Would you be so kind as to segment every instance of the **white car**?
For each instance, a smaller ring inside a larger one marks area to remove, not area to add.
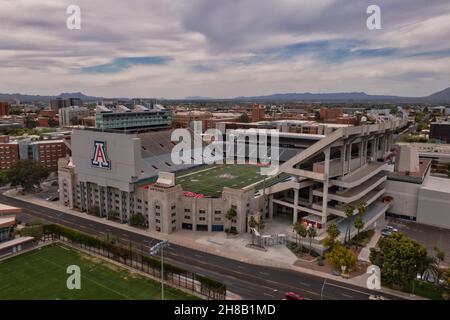
[[[386,226],[384,229],[388,230],[392,232],[398,232],[398,229],[391,226]]]
[[[390,300],[384,297],[385,296],[377,295],[370,295],[369,298],[369,300]]]

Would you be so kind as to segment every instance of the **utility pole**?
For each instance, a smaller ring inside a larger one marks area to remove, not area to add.
[[[152,256],[153,256],[157,255],[160,251],[161,255],[161,300],[164,300],[164,266],[163,268],[164,262],[164,253],[163,255],[164,248],[169,246],[169,241],[165,240],[163,240],[150,248],[150,252],[148,253]]]

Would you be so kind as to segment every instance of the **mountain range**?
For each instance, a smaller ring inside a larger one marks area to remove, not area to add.
[[[78,98],[84,101],[95,101],[104,99],[101,97],[88,96],[80,92],[74,92],[72,93],[62,93],[58,95],[54,96],[48,96],[34,95],[17,93],[7,94],[0,93],[0,101],[8,101],[12,102],[16,100],[33,102],[31,101],[47,101],[58,98],[68,99],[69,98]]]
[[[334,102],[366,102],[370,101],[377,102],[387,102],[410,103],[450,103],[450,87],[443,90],[424,97],[406,97],[387,95],[371,95],[364,92],[351,92],[329,93],[279,93],[263,96],[241,97],[234,98],[237,100],[254,101],[311,101]]]
[[[315,102],[380,102],[407,103],[450,103],[450,87],[443,90],[424,97],[406,97],[387,95],[371,95],[364,92],[349,92],[327,93],[277,93],[269,95],[259,96],[242,96],[231,99],[218,99],[200,96],[193,96],[178,100],[225,100],[248,101],[258,101],[267,102],[271,101],[294,102],[308,101]],[[88,96],[80,92],[75,92],[71,93],[62,93],[56,96],[46,96],[22,94],[18,93],[8,94],[4,94],[0,93],[0,101],[13,101],[17,100],[24,101],[48,101],[59,97],[64,99],[71,98],[79,98],[85,101],[98,101],[104,99],[102,97]]]

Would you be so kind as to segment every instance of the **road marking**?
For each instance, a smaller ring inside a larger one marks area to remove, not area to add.
[[[301,285],[309,287],[311,286],[309,283],[301,282],[300,283]]]
[[[349,298],[353,298],[355,297],[344,293],[341,293],[341,295]]]
[[[242,269],[243,269],[244,271],[245,267],[238,265],[237,268]]]
[[[265,272],[258,272],[261,274],[267,276],[271,275],[270,274]]]
[[[265,295],[273,298],[276,296],[271,294],[266,293],[262,293]]]
[[[129,235],[124,233],[122,233],[122,236],[129,238]]]
[[[194,254],[195,257],[199,258],[203,258],[203,256],[199,254]]]
[[[346,287],[331,283],[327,283],[327,285],[337,287],[343,289],[344,289],[355,292],[367,295],[371,295],[371,293],[364,292],[359,290],[357,290],[350,288]]]

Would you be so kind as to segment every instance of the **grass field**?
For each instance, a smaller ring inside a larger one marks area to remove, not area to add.
[[[0,262],[0,299],[18,299],[69,300],[83,299],[88,300],[102,299],[107,300],[147,300],[160,299],[160,283],[139,275],[134,274],[125,269],[106,262],[93,256],[59,245],[51,245],[38,250],[34,250]],[[69,265],[78,265],[81,270],[81,290],[69,290],[66,286],[68,275],[65,271]],[[165,299],[195,299],[195,297],[165,285]]]
[[[181,176],[177,178],[177,183],[181,184],[184,190],[215,197],[220,196],[223,190],[223,187],[229,187],[235,189],[239,189],[262,180],[265,177],[260,175],[260,170],[261,168],[255,165],[236,164],[234,165],[220,165],[211,167]]]

